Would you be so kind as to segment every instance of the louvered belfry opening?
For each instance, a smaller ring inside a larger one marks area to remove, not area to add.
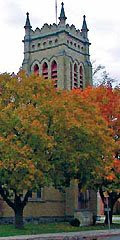
[[[83,89],[83,68],[84,67],[80,66],[80,88]]]
[[[72,63],[70,61],[70,88],[72,91]]]
[[[75,89],[78,88],[78,68],[76,62],[74,65],[74,87]]]
[[[39,68],[38,64],[35,64],[34,67],[34,73],[35,75],[39,75]]]
[[[57,64],[55,60],[54,60],[51,65],[51,77],[54,81],[54,85],[56,89],[57,87]]]
[[[42,66],[42,74],[45,79],[48,79],[48,65],[45,61]]]

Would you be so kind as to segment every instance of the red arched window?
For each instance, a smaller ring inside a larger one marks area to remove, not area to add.
[[[55,60],[54,60],[51,65],[51,78],[54,79],[54,86],[57,87],[57,64]]]
[[[78,88],[78,70],[76,62],[74,65],[74,88]]]
[[[35,75],[39,75],[39,68],[38,64],[35,64],[34,67],[34,73]]]
[[[80,88],[83,89],[83,68],[84,67],[80,66]]]
[[[45,61],[44,64],[42,66],[42,74],[45,79],[48,79],[48,65]]]

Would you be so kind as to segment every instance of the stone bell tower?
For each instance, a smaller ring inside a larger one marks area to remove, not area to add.
[[[54,79],[55,83],[55,87],[63,89],[83,88],[88,85],[92,85],[92,68],[90,60],[89,49],[90,44],[88,38],[88,30],[85,16],[83,16],[83,22],[81,30],[77,30],[74,25],[70,25],[66,24],[67,17],[66,17],[64,8],[64,4],[62,2],[61,6],[61,10],[58,24],[48,25],[46,22],[41,29],[37,28],[33,31],[31,26],[29,17],[29,13],[27,13],[26,23],[24,27],[25,29],[25,36],[23,41],[24,45],[24,58],[22,68],[29,74],[33,72],[36,74],[44,75],[42,76],[46,79],[49,78]]]
[[[48,25],[46,22],[41,29],[37,28],[33,31],[31,26],[28,12],[25,25],[25,36],[23,41],[24,45],[24,58],[23,62],[22,67],[28,74],[33,73],[42,75],[46,79],[50,78],[54,80],[55,87],[62,89],[67,89],[69,90],[77,88],[83,89],[87,86],[92,84],[92,66],[90,60],[89,48],[90,44],[88,38],[88,29],[85,14],[83,17],[83,22],[81,28],[81,30],[77,30],[74,25],[66,24],[67,19],[64,8],[64,4],[62,2],[61,6],[61,10],[58,24]],[[70,189],[67,189],[65,198],[64,198],[60,212],[58,212],[61,202],[58,205],[58,198],[57,201],[57,215],[61,216],[63,209],[64,211],[64,216],[72,216],[73,218],[74,213],[82,217],[82,221],[85,219],[92,219],[89,211],[96,215],[96,194],[93,192],[88,190],[84,193],[80,192],[77,184],[72,181]],[[46,208],[49,213],[49,209]],[[81,211],[82,208],[85,211]],[[55,197],[55,193],[53,196]]]

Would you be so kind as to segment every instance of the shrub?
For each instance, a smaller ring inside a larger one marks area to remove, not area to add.
[[[76,218],[74,219],[69,223],[73,226],[78,227],[80,226],[80,221]]]

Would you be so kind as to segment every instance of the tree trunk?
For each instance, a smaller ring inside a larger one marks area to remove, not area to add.
[[[15,214],[15,227],[19,229],[22,229],[24,227],[23,216],[23,210],[27,203],[28,203],[28,199],[30,196],[31,190],[28,190],[25,195],[23,200],[22,202],[21,195],[17,195],[17,193],[15,189],[14,192],[14,201],[11,201],[11,198],[10,200],[6,193],[6,189],[5,191],[4,189],[0,184],[0,194],[5,202],[7,203],[9,207],[11,207]]]
[[[18,208],[20,207],[16,208],[15,212],[14,210],[15,214],[15,228],[20,229],[24,228],[23,215],[23,208]]]

